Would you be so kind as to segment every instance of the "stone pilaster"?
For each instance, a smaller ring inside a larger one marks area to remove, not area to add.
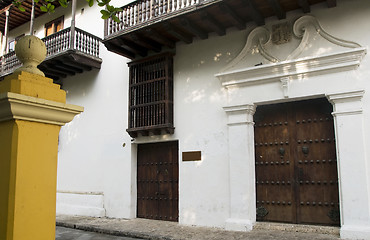
[[[253,115],[255,112],[255,106],[252,104],[245,104],[247,105],[229,106],[224,108],[224,109],[228,115],[228,128],[229,150],[229,165],[230,199],[230,217],[226,221],[226,230],[245,231],[251,230],[256,220],[255,193],[255,178],[254,143],[254,128]]]

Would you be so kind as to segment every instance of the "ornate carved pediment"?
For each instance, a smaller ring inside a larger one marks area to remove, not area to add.
[[[345,40],[334,36],[325,31],[315,17],[311,16],[303,16],[296,20],[289,31],[289,24],[281,24],[281,26],[271,26],[257,27],[249,34],[245,46],[236,58],[232,61],[216,75],[225,87],[237,85],[254,84],[260,84],[264,82],[280,81],[285,98],[289,96],[289,82],[295,79],[302,79],[309,76],[326,74],[332,72],[346,71],[357,68],[366,52],[366,48],[355,42]]]

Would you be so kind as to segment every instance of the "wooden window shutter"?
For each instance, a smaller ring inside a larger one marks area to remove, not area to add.
[[[127,130],[131,137],[135,138],[139,133],[144,136],[148,136],[150,133],[157,135],[164,133],[173,134],[174,130],[173,121],[173,55],[168,53],[152,57],[129,63],[129,100],[129,126]]]

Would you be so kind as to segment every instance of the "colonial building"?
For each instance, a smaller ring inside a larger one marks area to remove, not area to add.
[[[370,239],[370,160],[369,156],[370,130],[367,123],[370,119],[370,61],[366,54],[370,41],[370,2],[365,0],[195,0],[117,1],[113,5],[122,7],[123,11],[116,14],[119,24],[112,19],[101,20],[98,6],[90,8],[84,0],[65,9],[60,7],[52,14],[41,15],[35,19],[35,34],[49,44],[48,59],[39,67],[67,92],[67,102],[83,106],[86,110],[61,130],[59,145],[57,213],[119,218],[142,218],[173,221],[186,225],[209,226],[248,232],[259,221],[338,226],[342,238]],[[9,31],[3,41],[3,48],[11,49],[19,36],[28,34],[29,24],[25,22],[11,25],[13,17],[17,19],[18,10],[11,8],[8,20]],[[10,52],[2,57],[2,75],[7,75],[15,64]],[[0,21],[3,30],[5,23],[6,11],[2,11]]]

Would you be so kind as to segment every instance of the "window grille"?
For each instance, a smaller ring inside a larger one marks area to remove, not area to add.
[[[129,116],[129,127],[127,130],[131,137],[137,137],[138,133],[144,136],[151,134],[158,135],[164,132],[170,134],[174,133],[173,120],[173,55],[169,53],[129,63]]]

